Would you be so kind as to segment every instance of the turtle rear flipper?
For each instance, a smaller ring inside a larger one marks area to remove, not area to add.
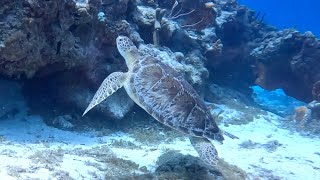
[[[214,145],[207,139],[205,138],[197,137],[191,136],[193,137],[189,137],[191,143],[195,149],[202,160],[207,164],[211,166],[216,166],[218,162],[218,155],[217,150],[216,150]]]
[[[95,94],[93,98],[88,106],[84,112],[82,116],[84,116],[87,112],[100,103],[115,92],[120,88],[122,87],[126,79],[126,73],[120,72],[113,72],[104,80]]]

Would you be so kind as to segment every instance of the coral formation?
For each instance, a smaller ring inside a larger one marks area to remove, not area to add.
[[[309,112],[310,110],[305,106],[301,106],[296,108],[295,109],[294,119],[298,122],[301,122],[302,124],[302,121],[305,121],[306,117],[310,116],[310,112]]]
[[[160,42],[159,31],[160,31],[162,27],[161,22],[163,17],[165,13],[165,10],[161,9],[162,8],[158,8],[156,9],[155,18],[154,24],[153,41],[154,45],[158,46]]]
[[[228,179],[232,180],[241,179],[246,179],[246,173],[238,167],[231,165],[220,159],[217,166],[213,167],[207,167],[200,161],[194,157],[189,155],[183,155],[174,151],[170,151],[166,153],[159,157],[157,162],[158,166],[155,173],[161,179],[181,179],[179,178],[186,179]]]
[[[300,129],[304,131],[310,132],[314,134],[319,134],[320,132],[320,103],[317,101],[313,101],[308,104],[309,105],[297,107],[294,114],[291,118],[296,124],[298,129]]]
[[[316,81],[318,82],[314,83],[312,90],[313,97],[316,101],[320,101],[320,81]]]
[[[63,68],[67,69],[83,63],[88,57],[86,54],[87,50],[85,46],[81,45],[78,38],[71,32],[77,23],[77,26],[85,25],[91,20],[91,16],[85,12],[90,11],[87,7],[81,8],[77,8],[74,1],[70,0],[66,1],[59,0],[57,1],[1,1],[1,12],[0,43],[0,73],[10,77],[19,77],[23,76],[31,79],[38,71],[46,67],[50,66],[52,71]]]
[[[319,52],[320,42],[310,31],[303,34],[291,29],[277,32],[268,33],[259,46],[252,51],[250,55],[256,62],[256,68],[257,76],[256,83],[266,89],[271,90],[281,88],[289,95],[309,103],[313,98],[312,95],[312,88],[316,89],[316,83],[320,77],[320,72],[319,68],[320,64],[317,60],[320,56],[320,50]]]

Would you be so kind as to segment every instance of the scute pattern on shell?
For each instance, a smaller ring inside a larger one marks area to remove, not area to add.
[[[156,119],[166,125],[188,134],[200,137],[205,137],[214,140],[222,141],[223,138],[219,129],[206,107],[203,101],[201,101],[199,96],[190,84],[173,69],[151,56],[140,58],[134,65],[132,75],[130,78],[130,87],[135,95],[140,104],[144,107],[144,109]]]

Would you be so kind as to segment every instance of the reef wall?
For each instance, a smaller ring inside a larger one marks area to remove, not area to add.
[[[251,57],[256,63],[256,72],[257,78],[255,82],[259,85],[266,89],[271,89],[282,88],[289,95],[306,102],[310,102],[312,99],[319,100],[320,68],[320,42],[310,31],[302,34],[294,30],[285,30],[271,33],[250,53]]]
[[[102,80],[110,73],[116,71],[126,71],[125,63],[115,47],[115,39],[119,34],[129,36],[143,52],[159,56],[163,61],[176,68],[179,72],[184,74],[188,81],[196,87],[199,92],[203,92],[208,81],[240,91],[246,94],[251,94],[250,86],[257,84],[268,90],[282,88],[290,95],[306,102],[314,100],[320,100],[320,67],[320,42],[310,31],[303,34],[291,29],[280,31],[268,25],[264,24],[262,15],[238,4],[233,0],[221,0],[217,1],[203,0],[182,0],[175,4],[174,0],[153,1],[147,0],[50,0],[46,1],[36,0],[10,1],[5,0],[0,2],[0,74],[11,79],[19,78],[26,81],[25,90],[35,85],[52,89],[45,91],[45,95],[65,100],[56,102],[66,105],[66,101],[82,110],[88,102]],[[108,109],[106,114],[110,117],[121,119],[132,108],[132,103],[124,93],[117,93],[115,98],[125,99],[125,111],[118,112],[124,105],[117,100],[108,102],[101,109]],[[73,84],[75,88],[70,88],[69,84]],[[37,88],[32,92],[37,95]]]

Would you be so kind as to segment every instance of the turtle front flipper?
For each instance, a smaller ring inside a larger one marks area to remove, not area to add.
[[[115,92],[120,88],[122,87],[125,81],[127,76],[126,75],[128,74],[121,72],[113,72],[104,80],[95,94],[93,98],[88,106],[84,112],[82,116],[84,116],[87,112],[100,103]]]
[[[200,137],[196,137],[192,136],[193,137],[189,137],[191,143],[197,152],[200,158],[207,164],[211,166],[216,166],[218,162],[218,155],[217,151],[214,146],[208,139]]]

